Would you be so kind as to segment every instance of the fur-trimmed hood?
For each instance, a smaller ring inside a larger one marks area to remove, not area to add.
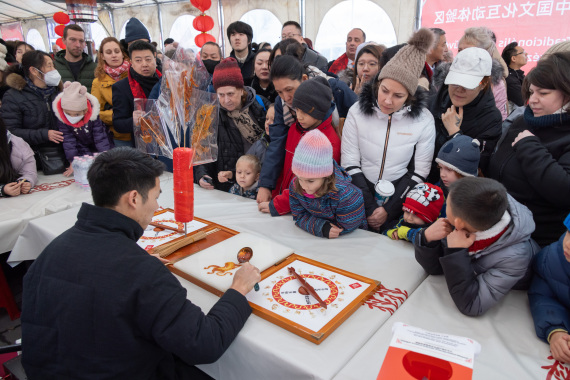
[[[437,65],[434,72],[432,80],[434,86],[438,89],[442,87],[451,67],[451,63],[443,62]],[[493,59],[492,62],[491,77],[491,81],[493,85],[497,85],[500,81],[504,79],[503,72],[503,67],[498,60]]]
[[[91,115],[86,114],[86,118],[82,120],[78,123],[73,126],[80,127],[86,124],[90,121],[94,121],[98,118],[100,111],[100,103],[96,97],[88,93],[86,93],[87,100],[91,103]],[[62,92],[57,95],[52,104],[53,110],[57,118],[63,123],[69,125],[69,123],[63,114],[63,110],[61,106],[61,99],[64,93]]]
[[[5,81],[8,86],[16,90],[21,91],[27,86],[27,82],[23,76],[15,72],[13,72],[6,76],[6,81]],[[63,84],[60,80],[60,82],[58,86],[58,91],[62,91],[63,89]]]
[[[372,81],[365,83],[359,96],[359,103],[360,111],[367,116],[372,116],[374,113],[374,108],[379,108],[377,102],[377,98],[374,94],[373,88],[376,86],[379,80],[377,74]],[[428,102],[428,93],[422,86],[418,86],[411,105],[405,106],[399,112],[403,110],[407,111],[406,115],[414,119],[420,116],[423,108],[427,108]]]

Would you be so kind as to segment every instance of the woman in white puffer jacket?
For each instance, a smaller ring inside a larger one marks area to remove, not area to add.
[[[383,68],[379,75],[371,82],[367,83],[360,94],[359,101],[350,108],[342,131],[341,164],[352,177],[352,182],[363,191],[368,223],[373,230],[377,230],[386,223],[398,218],[402,212],[402,205],[408,191],[418,183],[424,182],[429,173],[434,152],[435,134],[434,118],[426,108],[427,92],[418,86],[418,79],[425,63],[425,54],[432,45],[434,37],[432,32],[427,29],[421,29],[411,37],[407,45],[398,52]],[[374,186],[379,179],[391,181],[395,188],[394,194],[382,207],[376,203]]]

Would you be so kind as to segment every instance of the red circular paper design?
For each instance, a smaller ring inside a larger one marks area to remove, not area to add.
[[[59,12],[54,13],[53,18],[54,21],[59,24],[67,24],[70,22],[70,18],[68,14],[64,12],[61,11]]]
[[[317,302],[314,304],[308,305],[304,305],[294,304],[285,300],[281,295],[280,292],[281,287],[286,283],[295,279],[295,276],[290,276],[281,280],[275,284],[272,290],[272,296],[276,302],[285,307],[297,310],[311,310],[318,309],[322,306]],[[328,298],[324,302],[328,305],[335,301],[338,296],[339,292],[338,287],[331,280],[321,276],[309,274],[308,275],[302,274],[301,277],[315,279],[323,282],[328,285],[330,290],[330,294]]]
[[[193,27],[198,31],[202,32],[206,32],[214,28],[214,20],[209,16],[205,15],[201,15],[196,17],[193,21]]]
[[[195,6],[197,8],[202,12],[204,12],[210,8],[211,6],[211,0],[190,0],[191,4]]]
[[[172,231],[171,230],[169,234],[153,237],[149,237],[141,236],[140,240],[153,240],[164,239],[175,235],[178,232]],[[174,220],[157,220],[153,222],[162,224],[167,223],[171,223],[176,224],[178,229],[182,229],[184,227],[184,223],[178,222]]]
[[[199,33],[195,38],[195,40],[196,46],[201,47],[207,42],[214,42],[216,41],[215,37],[210,34],[206,33]]]

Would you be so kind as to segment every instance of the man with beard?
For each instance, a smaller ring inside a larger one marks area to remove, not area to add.
[[[84,52],[86,44],[84,31],[79,25],[71,24],[64,27],[63,39],[66,49],[62,50],[55,54],[55,67],[62,77],[62,82],[71,81],[77,81],[87,88],[87,90],[90,94],[93,80],[94,80],[94,72],[97,65],[88,54]]]

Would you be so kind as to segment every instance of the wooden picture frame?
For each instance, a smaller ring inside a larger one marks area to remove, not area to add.
[[[296,261],[304,262],[329,271],[334,272],[358,281],[368,284],[361,294],[349,304],[328,323],[317,331],[312,330],[304,326],[287,319],[272,311],[250,302],[254,314],[318,345],[322,342],[351,315],[377,290],[380,285],[380,281],[375,280],[346,271],[296,254],[292,254],[283,261],[264,271],[261,275],[262,281],[276,272]]]

